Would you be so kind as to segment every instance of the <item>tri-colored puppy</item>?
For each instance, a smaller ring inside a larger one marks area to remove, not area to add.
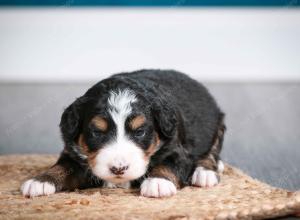
[[[181,73],[173,71],[149,70],[141,70],[136,72],[116,74],[98,83],[88,90],[85,94],[74,101],[64,112],[61,119],[60,126],[65,146],[56,164],[45,172],[25,182],[21,188],[23,195],[31,197],[35,196],[46,195],[65,190],[73,190],[77,188],[100,187],[140,187],[140,194],[147,197],[162,197],[174,195],[179,188],[188,185],[210,187],[216,185],[219,181],[218,173],[223,169],[223,164],[220,160],[219,155],[222,145],[225,127],[223,119],[224,115],[209,92],[198,82]]]

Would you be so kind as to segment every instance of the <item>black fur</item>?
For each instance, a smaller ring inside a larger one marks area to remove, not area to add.
[[[78,140],[80,133],[84,134],[90,152],[97,150],[97,140],[101,142],[107,141],[101,137],[96,138],[92,135],[95,128],[89,125],[89,121],[93,115],[100,114],[109,121],[109,115],[107,115],[106,103],[111,90],[122,89],[128,88],[134,91],[138,98],[138,102],[133,104],[133,113],[142,112],[147,118],[146,130],[147,134],[143,140],[134,139],[142,146],[148,146],[152,139],[156,131],[163,143],[161,147],[151,158],[147,173],[142,177],[136,180],[132,181],[132,185],[139,186],[141,180],[151,174],[151,170],[160,165],[167,167],[175,174],[179,181],[180,186],[184,186],[190,184],[190,178],[198,162],[203,156],[209,153],[215,140],[218,135],[218,130],[223,119],[223,114],[212,97],[204,86],[184,74],[174,71],[150,70],[141,70],[136,72],[117,74],[99,82],[88,90],[83,96],[79,98],[67,108],[62,115],[60,126],[63,139],[66,147],[56,165],[62,167],[68,175],[63,181],[54,181],[48,171],[44,174],[36,178],[42,181],[50,181],[54,183],[57,191],[64,190],[71,190],[75,188],[83,188],[97,186],[101,186],[104,182],[93,175],[86,161],[80,154],[82,150],[78,145]],[[220,138],[220,143],[218,147],[217,160],[222,146],[223,134]],[[108,126],[113,126],[113,123],[108,123]],[[132,138],[136,138],[132,133]]]

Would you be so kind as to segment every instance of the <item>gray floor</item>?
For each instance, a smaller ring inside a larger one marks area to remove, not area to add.
[[[300,190],[300,128],[300,84],[294,83],[229,83],[225,84],[219,83],[208,83],[207,86],[216,98],[219,104],[227,115],[226,122],[228,127],[222,156],[225,161],[240,168],[250,175],[274,186],[295,190]],[[1,134],[0,145],[0,154],[21,153],[58,153],[62,147],[58,126],[63,109],[77,97],[81,95],[92,84],[77,84],[73,85],[63,84],[0,84],[0,130]]]

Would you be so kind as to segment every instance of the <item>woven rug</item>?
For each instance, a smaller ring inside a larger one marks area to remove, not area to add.
[[[177,195],[172,197],[159,199],[155,198],[147,198],[140,196],[138,190],[110,189],[101,189],[97,188],[85,190],[78,190],[74,192],[65,192],[47,196],[32,198],[24,198],[20,193],[19,189],[22,182],[31,177],[46,169],[56,161],[57,156],[49,155],[12,155],[8,156],[0,156],[0,219],[114,219],[118,220],[123,219],[259,219],[290,215],[295,215],[300,212],[300,192],[291,192],[281,189],[275,188],[253,179],[237,169],[227,165],[221,178],[221,182],[218,186],[211,188],[186,187],[178,191]]]

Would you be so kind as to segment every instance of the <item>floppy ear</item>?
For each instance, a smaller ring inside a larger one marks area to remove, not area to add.
[[[162,135],[163,135],[167,138],[170,138],[174,136],[176,131],[177,126],[177,122],[176,111],[173,105],[164,98],[156,98],[153,103],[152,106],[152,113],[156,123]]]
[[[75,144],[81,131],[83,122],[83,117],[85,104],[87,103],[88,98],[83,96],[81,97],[76,99],[71,105],[66,108],[62,115],[60,125],[62,136],[66,146],[71,146]]]

